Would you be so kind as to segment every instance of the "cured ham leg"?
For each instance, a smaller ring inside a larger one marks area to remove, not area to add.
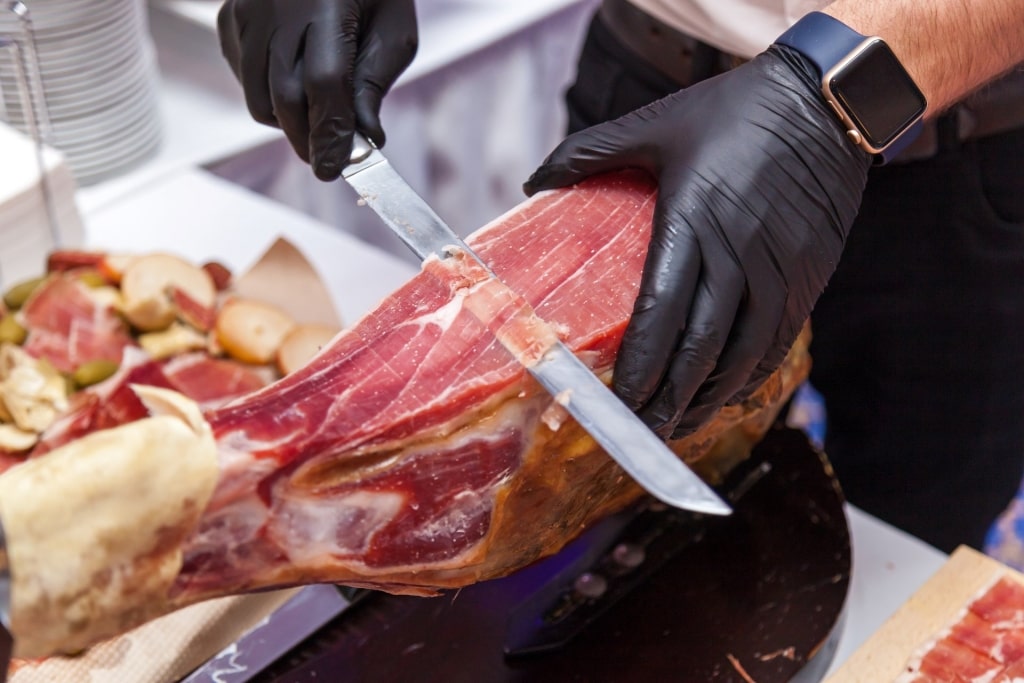
[[[208,412],[198,421],[162,393],[144,400],[160,412],[178,413],[187,429],[173,429],[159,416],[160,430],[195,448],[190,471],[165,491],[150,486],[144,501],[117,488],[130,485],[132,472],[120,472],[102,493],[111,512],[99,532],[86,501],[71,496],[56,504],[48,491],[69,493],[60,469],[43,463],[76,446],[100,484],[110,478],[108,467],[174,472],[180,457],[163,447],[145,455],[107,454],[125,429],[125,452],[133,443],[152,448],[145,420],[89,436],[0,476],[0,518],[6,526],[14,580],[13,628],[21,656],[78,648],[162,613],[208,597],[304,583],[333,582],[422,595],[506,574],[560,549],[593,522],[643,494],[497,341],[472,311],[490,310],[524,335],[521,348],[528,354],[532,335],[556,334],[603,379],[608,379],[638,289],[656,193],[645,176],[626,174],[592,180],[575,188],[538,195],[474,234],[468,242],[510,288],[529,302],[546,326],[516,325],[516,314],[456,258],[426,261],[422,271],[351,328],[338,335],[308,365],[272,385]],[[802,339],[779,371],[746,403],[724,409],[697,434],[671,444],[679,455],[694,464],[715,448],[732,458],[762,435],[783,400],[807,373],[808,361]],[[75,532],[61,534],[100,558],[86,565],[87,577],[49,570],[38,518],[49,515],[47,504],[83,506],[62,518]],[[160,524],[140,523],[136,507],[144,503],[148,511],[162,510]],[[202,455],[212,441],[216,467],[209,468]],[[104,544],[116,537],[116,553]]]

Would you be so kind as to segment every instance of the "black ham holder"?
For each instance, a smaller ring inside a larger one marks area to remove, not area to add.
[[[360,600],[300,646],[252,680],[264,683],[291,683],[319,681],[430,682],[655,681],[765,683],[820,681],[832,660],[840,632],[851,567],[850,539],[841,493],[826,458],[799,431],[780,426],[772,428],[748,459],[717,490],[735,506],[733,516],[721,518],[675,510],[650,499],[597,525],[558,554],[504,578],[476,584],[432,599],[372,593]]]

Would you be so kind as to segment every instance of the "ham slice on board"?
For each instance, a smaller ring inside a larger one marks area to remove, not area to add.
[[[469,262],[453,258],[426,261],[422,271],[351,328],[342,332],[305,367],[270,386],[203,413],[159,391],[142,397],[154,417],[80,439],[0,476],[0,516],[6,528],[15,580],[13,626],[21,656],[81,647],[166,612],[209,597],[305,583],[330,582],[424,595],[509,573],[559,549],[590,524],[643,494],[497,341],[471,311],[487,307],[509,316],[511,328],[530,330],[491,296],[495,289],[474,278]],[[530,303],[547,326],[534,332],[559,335],[596,373],[608,380],[637,290],[649,235],[656,190],[644,175],[625,174],[592,180],[575,188],[538,195],[474,234],[468,242],[507,284]],[[785,398],[807,374],[806,340],[801,338],[782,367],[744,404],[726,408],[696,434],[671,444],[678,455],[695,464],[715,448],[734,460],[765,432]],[[129,495],[123,489],[133,467],[159,479],[161,457],[189,472]],[[25,495],[29,480],[37,491],[62,490],[62,510],[80,504],[82,511],[60,523],[46,517],[45,495]],[[73,469],[103,471],[89,495],[60,480]],[[54,570],[61,563],[46,553],[67,553],[72,542],[85,568],[75,574]],[[97,531],[88,509],[101,501],[110,511]]]
[[[917,650],[908,663],[905,671],[896,679],[896,683],[1011,683],[1024,679],[1024,583],[1004,575],[998,577],[965,607],[955,622]]]
[[[1024,680],[1024,575],[963,545],[955,551],[947,562],[860,647],[826,683],[1012,683]]]

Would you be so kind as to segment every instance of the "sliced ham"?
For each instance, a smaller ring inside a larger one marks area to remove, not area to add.
[[[947,638],[937,642],[920,663],[920,674],[928,681],[946,681],[950,683],[980,683],[989,681],[1004,668],[985,654]]]
[[[208,597],[304,583],[331,582],[423,595],[507,574],[563,547],[591,523],[637,499],[643,492],[526,373],[520,361],[534,354],[539,338],[557,335],[602,378],[608,380],[639,284],[656,194],[644,175],[625,174],[592,180],[573,189],[541,194],[474,234],[468,242],[540,318],[524,316],[516,299],[479,275],[469,259],[428,260],[422,271],[356,324],[335,337],[309,364],[274,384],[205,413],[204,427],[188,418],[198,449],[212,433],[213,482],[196,480],[194,494],[163,502],[188,530],[178,548],[180,565],[159,591],[153,573],[139,569],[153,560],[154,539],[134,538],[128,520],[117,539],[133,547],[105,560],[119,578],[117,585],[91,584],[98,613],[72,633],[61,632],[60,585],[78,578],[60,575],[41,599],[15,607],[14,627],[24,655],[43,654],[52,647],[79,647],[111,634],[111,622],[123,629],[158,614]],[[748,402],[724,409],[696,434],[671,444],[680,457],[695,463],[719,445],[731,460],[763,435],[786,396],[807,374],[806,340],[801,339],[784,364]],[[0,476],[0,510],[31,521],[41,501],[3,501],[14,483]],[[110,440],[88,438],[82,456],[103,464]],[[34,550],[38,539],[12,520],[7,539]],[[519,360],[498,344],[492,330],[518,339]],[[148,442],[143,421],[124,433],[126,442]],[[490,331],[472,311],[496,312]],[[80,540],[89,542],[89,518],[83,513]],[[186,436],[163,421],[159,429],[185,441]],[[126,591],[135,580],[147,582],[145,591]],[[143,499],[155,507],[161,488]],[[168,556],[165,538],[158,543],[161,558]],[[57,564],[39,559],[37,566],[49,569]],[[150,456],[139,460],[152,469]]]
[[[233,360],[213,357],[204,352],[194,352],[175,356],[164,363],[163,372],[171,387],[197,402],[201,407],[207,409],[220,406],[234,399],[253,392],[269,383],[265,374],[260,374],[255,368]]]
[[[25,456],[23,452],[13,452],[0,448],[0,474],[24,462]]]
[[[1024,584],[1003,575],[988,586],[964,608],[953,623],[914,653],[905,670],[895,683],[1013,683],[1024,679]]]
[[[52,274],[35,290],[19,313],[23,325],[29,332],[23,348],[33,356],[50,361],[60,371],[71,372],[85,362],[97,360],[119,361],[124,349],[135,344],[125,323],[112,307],[91,297],[86,286],[73,275],[60,272]]]
[[[970,611],[986,622],[992,624],[993,628],[1003,631],[1024,632],[1024,584],[1004,578],[991,587],[988,591],[970,605]]]
[[[30,457],[38,457],[58,447],[95,431],[129,423],[148,416],[148,411],[132,389],[133,384],[177,390],[204,408],[214,408],[267,385],[267,380],[254,369],[234,361],[212,357],[204,353],[188,353],[163,361],[154,360],[138,348],[130,347],[125,350],[119,370],[105,381],[73,394],[70,409],[44,432],[39,442],[31,451]]]
[[[972,611],[968,611],[961,620],[951,627],[948,639],[983,654],[996,662],[1004,665],[1016,662],[1024,663],[1024,625],[1017,623],[1013,625],[1003,622],[993,622],[979,616]]]
[[[61,446],[98,430],[106,429],[147,417],[148,411],[132,389],[132,385],[154,386],[171,389],[175,388],[169,381],[160,364],[137,348],[126,348],[117,373],[98,384],[72,395],[70,409],[42,434],[40,441],[31,453],[30,457],[39,457]]]

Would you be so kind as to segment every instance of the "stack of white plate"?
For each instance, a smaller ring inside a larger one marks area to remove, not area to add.
[[[46,141],[65,155],[79,184],[87,185],[119,174],[151,155],[159,145],[162,132],[157,94],[158,74],[144,0],[27,0],[34,40],[26,39],[22,22],[6,2],[0,12],[0,36],[15,40],[21,49],[34,50],[39,65],[45,111],[50,127]],[[0,50],[0,118],[26,132],[30,130],[31,113],[26,106],[23,88],[19,88],[19,73],[11,50]]]
[[[43,169],[39,163],[39,151],[34,140],[10,127],[0,124],[0,204],[0,287],[5,289],[14,283],[43,274],[48,254],[58,247],[73,248],[81,246],[84,233],[81,218],[75,203],[76,184],[68,165],[61,153],[49,148],[42,149]]]

